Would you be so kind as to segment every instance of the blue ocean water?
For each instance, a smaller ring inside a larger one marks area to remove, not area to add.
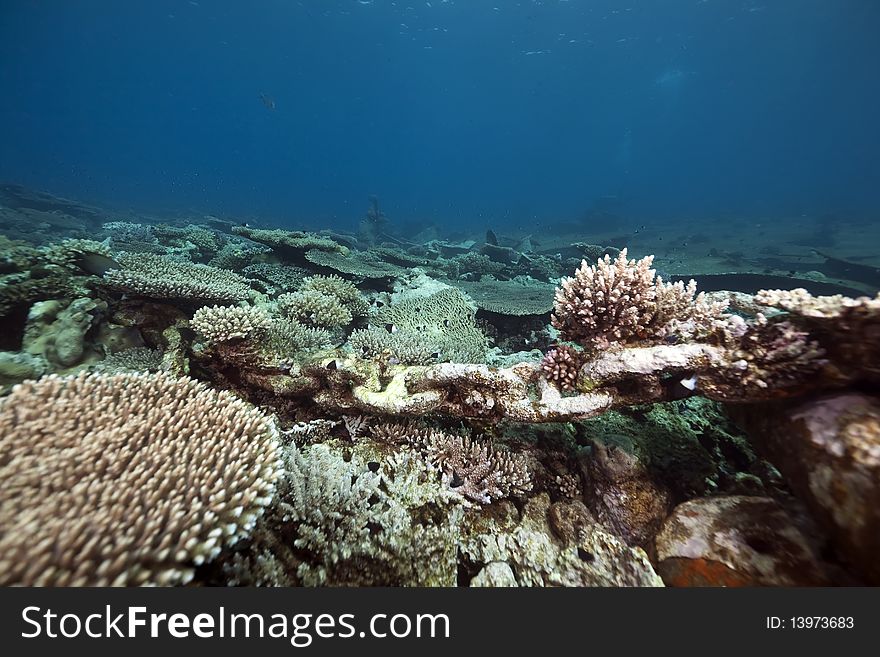
[[[460,229],[489,226],[525,232],[573,219],[604,204],[638,221],[721,215],[744,221],[759,216],[875,215],[880,207],[880,88],[876,72],[880,56],[880,3],[870,0],[405,0],[153,0],[147,3],[106,0],[3,0],[0,11],[0,179],[72,197],[144,210],[242,215],[294,227],[355,227],[375,194],[392,220]]]

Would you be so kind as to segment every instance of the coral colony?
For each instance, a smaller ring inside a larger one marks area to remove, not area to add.
[[[7,585],[258,585],[619,586],[880,583],[880,405],[863,391],[880,379],[880,297],[815,296],[804,289],[698,293],[695,281],[666,282],[654,271],[652,255],[638,259],[612,247],[577,245],[577,254],[536,253],[527,245],[388,242],[374,229],[368,239],[339,233],[256,229],[212,219],[196,226],[107,221],[89,231],[73,229],[61,240],[36,233],[26,242],[11,229],[0,241],[0,315],[5,336],[0,347],[0,583]]]

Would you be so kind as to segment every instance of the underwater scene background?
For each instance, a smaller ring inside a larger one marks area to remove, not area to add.
[[[879,4],[868,0],[470,1],[166,0],[144,3],[15,0],[0,6],[0,420],[0,583],[5,585],[558,586],[761,586],[877,584],[880,580],[880,139]]]

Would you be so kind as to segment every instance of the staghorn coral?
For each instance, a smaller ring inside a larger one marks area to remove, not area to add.
[[[231,271],[203,265],[172,260],[155,254],[135,254],[123,253],[116,258],[123,267],[105,272],[104,280],[113,289],[152,298],[198,302],[219,301],[241,301],[249,298],[252,292],[245,279]]]
[[[264,308],[256,306],[245,306],[241,307],[233,306],[203,306],[195,312],[190,322],[191,326],[211,343],[226,342],[237,339],[262,337],[267,332],[272,320]]]
[[[54,375],[16,386],[10,396],[0,401],[0,476],[5,484],[0,489],[0,585],[105,585],[177,584],[191,580],[195,565],[214,559],[223,547],[248,534],[272,496],[281,465],[277,436],[273,423],[260,412],[226,392],[216,392],[195,381],[162,374],[88,375],[63,378]]]
[[[163,369],[163,358],[164,354],[161,350],[144,347],[135,347],[122,350],[111,354],[95,366],[94,371],[104,373],[143,372],[156,372]]]
[[[316,290],[309,290],[283,294],[277,298],[278,311],[287,318],[321,327],[333,328],[350,324],[353,319],[352,314],[341,302],[336,296],[325,294]]]
[[[651,267],[654,256],[647,256],[640,261],[628,260],[625,248],[613,262],[607,254],[592,267],[585,259],[573,277],[563,278],[556,291],[552,323],[563,339],[579,343],[590,349],[602,348],[612,343],[657,342],[672,333],[686,333],[689,337],[703,335],[716,328],[714,322],[721,321],[727,303],[707,300],[703,292],[695,297],[696,283],[692,279],[686,287],[682,282],[664,283]]]
[[[563,390],[575,390],[583,355],[572,347],[567,345],[558,345],[547,353],[541,361],[541,368],[548,381],[556,382]]]
[[[413,421],[382,421],[370,427],[370,435],[374,440],[391,445],[406,445],[416,447],[420,449],[425,445],[437,430]]]
[[[373,426],[370,433],[373,438],[382,443],[394,445],[406,445],[419,451],[429,463],[443,473],[443,481],[459,494],[472,501],[487,504],[495,500],[522,494],[532,489],[531,475],[524,456],[509,452],[493,450],[487,442],[474,439],[465,434],[451,434],[432,428],[410,422],[382,422]]]
[[[347,415],[343,417],[343,424],[351,440],[355,441],[363,436],[365,431],[372,421],[372,418],[362,415],[351,416]]]

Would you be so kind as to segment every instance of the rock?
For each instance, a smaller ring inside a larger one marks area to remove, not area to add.
[[[645,467],[634,454],[616,445],[608,445],[595,440],[591,442],[592,456],[585,462],[586,495],[589,507],[600,523],[632,546],[645,546],[650,544],[671,508],[671,496],[669,491],[655,483]]]
[[[815,586],[828,584],[824,567],[819,560],[815,548],[796,525],[793,519],[775,500],[765,497],[735,496],[721,496],[691,500],[678,506],[664,524],[656,539],[657,570],[668,586]]]
[[[736,420],[750,432],[754,441],[781,472],[793,491],[802,499],[829,534],[831,540],[842,559],[870,583],[880,585],[880,561],[876,558],[880,549],[880,399],[860,393],[846,392],[827,396],[805,403],[772,406],[759,412],[755,408],[734,410]]]
[[[507,563],[495,561],[488,564],[471,580],[470,587],[517,587],[518,585],[512,569]]]
[[[13,385],[27,379],[38,379],[47,369],[47,364],[43,359],[26,353],[18,352],[0,351],[0,390],[7,386]]]
[[[107,306],[105,302],[84,297],[75,299],[66,304],[57,300],[37,302],[30,308],[23,340],[23,350],[31,355],[45,358],[57,370],[63,370],[97,359],[96,347],[87,340],[88,333],[106,310]]]
[[[515,572],[518,585],[526,586],[663,586],[643,549],[630,547],[597,524],[571,523],[572,534],[561,540],[550,524],[550,501],[548,493],[541,493],[525,502],[521,514],[510,500],[502,500],[486,508],[478,515],[468,515],[463,525],[458,550],[460,561],[483,566],[495,562],[506,562]],[[574,503],[575,508],[565,511],[556,503],[553,514],[559,518],[589,518],[582,504]]]

